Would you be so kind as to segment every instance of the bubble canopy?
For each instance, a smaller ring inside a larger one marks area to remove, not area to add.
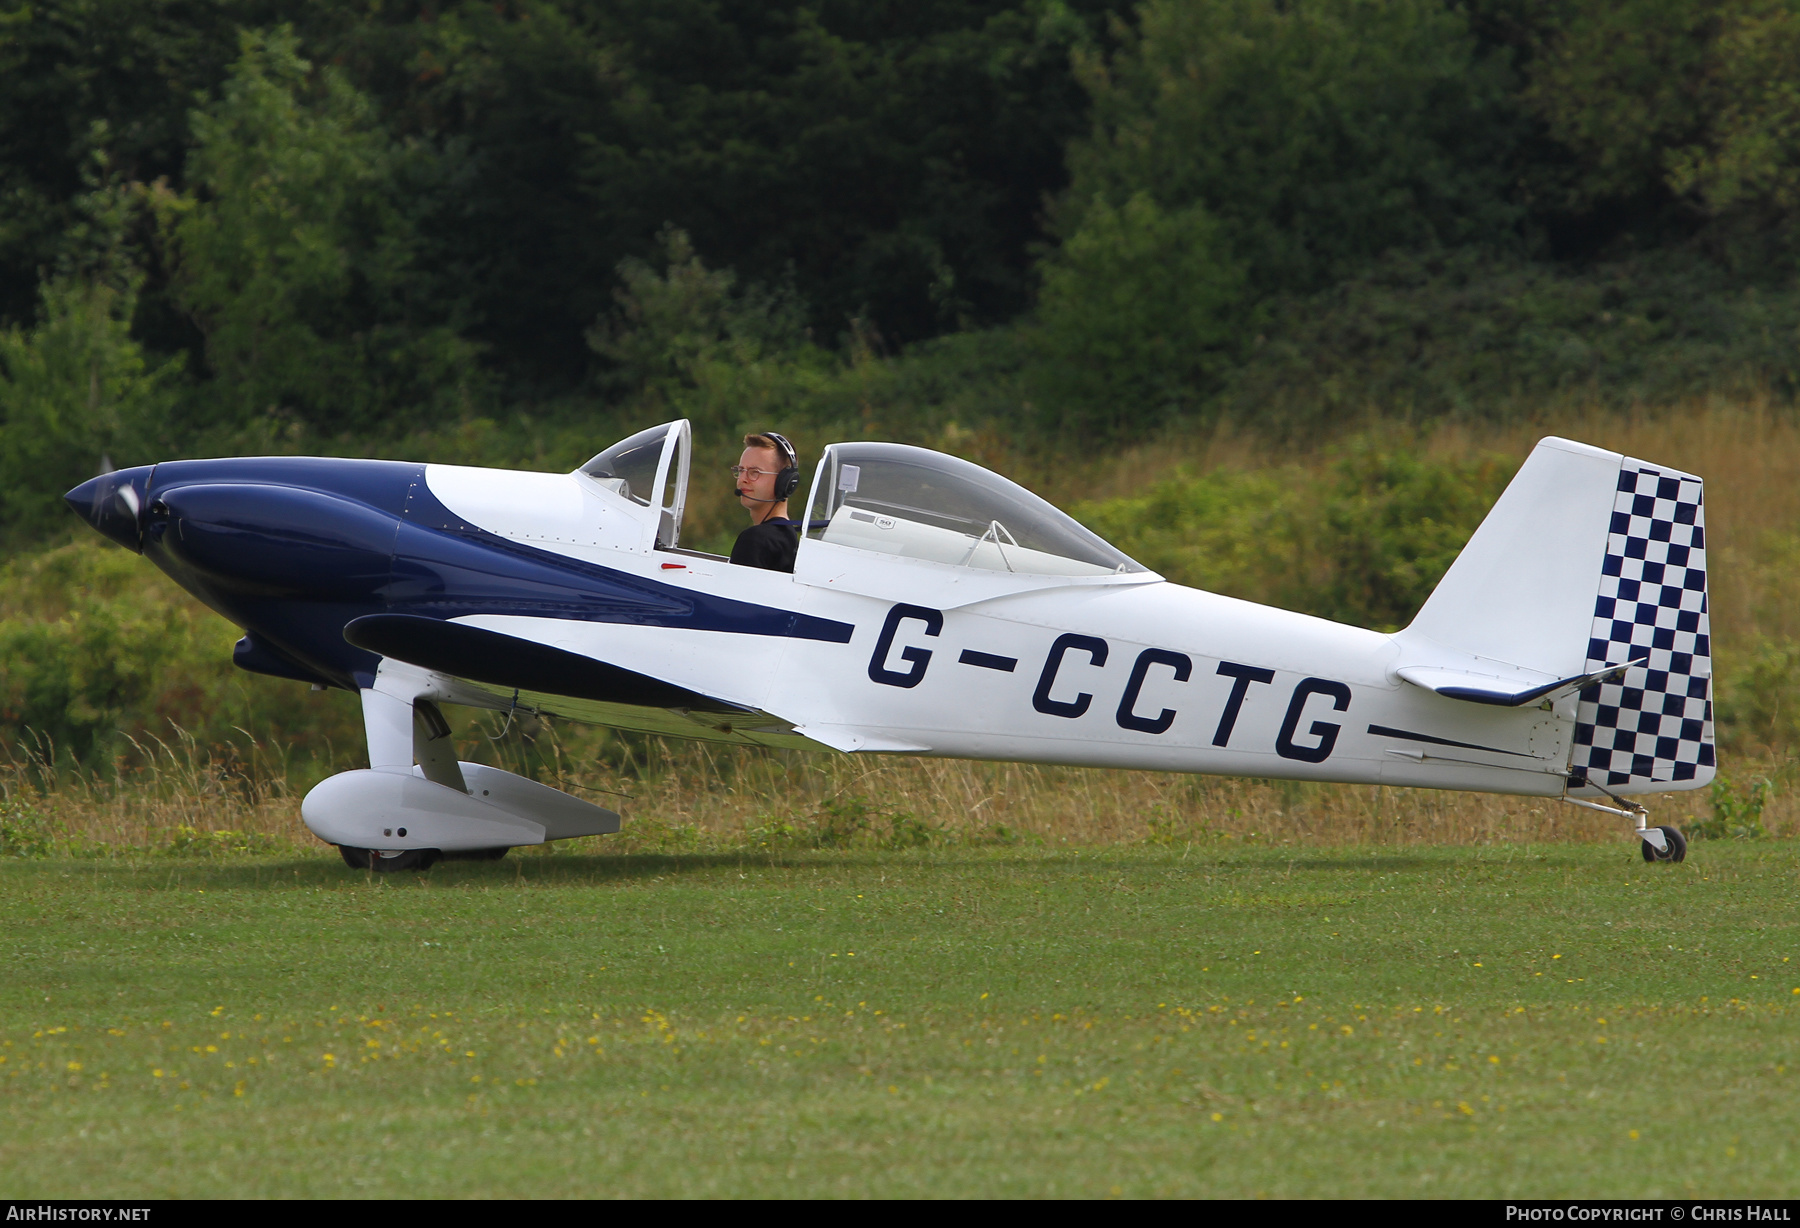
[[[911,559],[989,571],[1036,575],[1093,576],[1144,572],[1143,567],[1043,499],[1011,481],[967,461],[917,447],[888,443],[833,444],[821,459],[807,516],[807,539]]]
[[[649,509],[655,530],[654,544],[657,548],[674,549],[678,542],[691,464],[691,425],[683,418],[643,430],[601,452],[576,471],[640,508]]]
[[[648,506],[667,437],[677,423],[664,423],[639,432],[597,454],[581,467],[579,471],[606,484],[617,493],[643,506]]]

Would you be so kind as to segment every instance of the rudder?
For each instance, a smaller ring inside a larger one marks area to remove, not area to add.
[[[1623,457],[1587,653],[1589,671],[1622,661],[1647,660],[1617,680],[1590,685],[1580,696],[1571,769],[1612,790],[1641,791],[1657,783],[1699,788],[1717,772],[1710,684],[1712,676],[1702,480],[1695,476]]]

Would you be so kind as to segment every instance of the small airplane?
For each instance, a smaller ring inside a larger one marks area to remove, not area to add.
[[[963,459],[903,444],[858,441],[828,446],[814,470],[793,574],[742,566],[679,545],[693,447],[683,419],[636,433],[566,475],[372,460],[289,457],[173,461],[103,474],[70,491],[66,501],[101,534],[146,557],[244,633],[233,660],[246,670],[360,693],[371,767],[330,776],[302,800],[304,823],[355,868],[422,869],[443,856],[500,857],[508,848],[620,830],[618,814],[507,771],[457,760],[442,704],[547,714],[652,734],[729,743],[1171,771],[1555,797],[1631,819],[1646,861],[1681,861],[1687,842],[1675,827],[1651,826],[1635,795],[1705,787],[1715,774],[1702,483],[1698,477],[1559,438],[1540,441],[1410,625],[1389,635],[1184,587],[1152,573],[1025,488]]]

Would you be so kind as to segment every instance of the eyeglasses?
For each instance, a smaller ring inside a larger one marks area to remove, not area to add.
[[[733,466],[729,468],[735,477],[748,478],[753,482],[764,476],[775,476],[778,471],[768,471],[753,467]]]

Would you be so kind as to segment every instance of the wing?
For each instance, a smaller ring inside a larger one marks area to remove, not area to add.
[[[817,746],[781,718],[557,647],[477,627],[417,615],[385,614],[356,618],[345,627],[344,638],[356,647],[452,677],[492,697],[499,708],[512,706],[610,727],[689,739],[790,748]]]

